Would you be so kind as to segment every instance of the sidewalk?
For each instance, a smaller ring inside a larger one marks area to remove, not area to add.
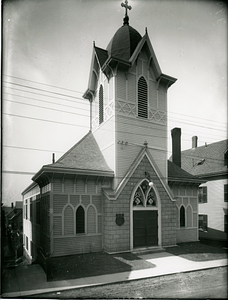
[[[153,263],[154,268],[145,269],[100,276],[58,281],[46,282],[46,275],[41,267],[37,264],[33,265],[21,266],[8,270],[7,275],[3,280],[4,283],[2,287],[3,291],[2,298],[13,298],[26,296],[44,293],[85,287],[120,282],[131,280],[154,277],[173,274],[181,272],[186,272],[212,268],[218,267],[227,266],[227,259],[223,259],[197,262],[188,260],[166,252],[161,252],[157,253],[143,254],[137,256],[147,261]]]

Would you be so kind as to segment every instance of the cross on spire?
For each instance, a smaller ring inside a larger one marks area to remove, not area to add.
[[[122,24],[126,25],[125,24],[129,25],[129,18],[127,14],[127,10],[131,10],[132,8],[132,7],[128,5],[128,0],[125,0],[125,3],[121,3],[121,6],[125,8],[125,12],[124,23]]]

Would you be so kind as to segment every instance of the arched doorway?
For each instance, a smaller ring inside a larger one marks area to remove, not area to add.
[[[157,190],[155,185],[149,185],[149,179],[142,179],[134,189],[132,193],[131,200],[131,215],[130,220],[131,224],[130,245],[132,251],[135,248],[145,248],[157,246],[160,246],[161,236],[161,226],[160,203],[160,198]]]

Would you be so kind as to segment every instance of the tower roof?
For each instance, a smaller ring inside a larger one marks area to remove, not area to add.
[[[142,38],[138,31],[126,23],[123,26],[118,29],[109,43],[107,47],[108,55],[112,57],[118,58],[124,60],[129,60],[132,55],[138,44]]]

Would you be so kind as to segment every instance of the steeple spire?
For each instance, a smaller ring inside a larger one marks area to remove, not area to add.
[[[124,7],[125,7],[125,16],[123,20],[123,22],[124,20],[123,25],[129,25],[129,18],[127,14],[127,12],[128,8],[130,10],[133,8],[130,6],[128,6],[128,2],[129,1],[125,0],[125,3],[121,3],[121,6]]]

